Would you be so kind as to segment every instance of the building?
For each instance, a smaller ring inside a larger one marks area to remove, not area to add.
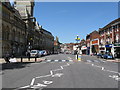
[[[87,34],[86,39],[86,45],[87,49],[86,54],[89,55],[90,55],[90,34]]]
[[[12,53],[17,54],[17,53],[22,54],[23,51],[24,53],[25,45],[26,45],[25,42],[26,44],[25,37],[25,32],[26,32],[25,28],[25,24],[22,19],[18,11],[11,6],[10,2],[2,2],[2,19],[1,17],[2,21],[2,51],[1,49],[2,53],[0,56],[1,56],[1,57],[5,55],[7,53],[14,54]]]
[[[87,55],[95,54],[99,53],[99,39],[100,35],[99,37],[99,32],[95,30],[95,31],[92,32],[86,36],[86,47],[87,45],[86,49],[87,47],[87,53],[86,51]]]
[[[61,42],[60,44],[59,39],[56,35],[56,39],[54,41],[54,53],[58,53],[61,52],[61,47],[60,46]]]
[[[54,38],[52,34],[48,31],[42,28],[43,27],[38,25],[40,24],[36,21],[36,19],[33,14],[34,8],[35,5],[34,0],[23,0],[25,1],[21,0],[15,0],[14,5],[15,8],[19,11],[21,16],[23,20],[26,24],[26,36],[27,40],[26,43],[27,41],[27,46],[26,50],[27,49],[26,51],[30,51],[31,49],[46,50],[49,52],[53,52],[54,44]]]
[[[100,54],[102,50],[103,51],[105,52],[103,53],[108,52],[113,54],[113,56],[118,57],[120,56],[120,18],[117,19],[111,22],[105,26],[103,28],[99,29],[100,39],[100,48],[99,46],[100,50]]]
[[[25,22],[26,26],[26,42],[27,46],[26,51],[30,52],[30,48],[31,50],[34,46],[34,43],[36,39],[36,37],[34,40],[35,35],[34,37],[34,33],[36,35],[35,33],[37,32],[35,25],[36,25],[36,20],[34,16],[33,18],[34,4],[35,6],[34,1],[35,0],[23,0],[25,1],[21,0],[15,0],[14,3],[14,8],[19,11],[19,12],[21,16],[23,21]]]
[[[30,49],[47,50],[49,52],[53,52],[54,44],[54,38],[52,34],[48,31],[42,28],[36,20],[35,16],[34,18],[33,16],[34,2],[31,0],[27,0],[25,3],[25,0],[24,1],[24,3],[23,4],[23,0],[15,0],[14,8],[13,5],[12,7],[9,1],[5,2],[0,2],[0,21],[2,21],[2,23],[0,23],[2,27],[0,27],[1,31],[0,42],[1,47],[0,50],[3,52],[0,52],[0,57],[3,57],[7,54],[5,53],[14,54],[16,56],[26,55],[25,54],[25,52],[32,50]]]
[[[80,47],[79,45],[80,50],[80,54],[86,54],[87,52],[86,42],[83,38],[80,42]]]
[[[41,27],[40,32],[42,32],[42,39],[41,37],[42,42],[38,44],[41,45],[41,50],[45,50],[49,52],[47,53],[53,53],[54,51],[54,37],[51,32],[50,32],[46,30]]]

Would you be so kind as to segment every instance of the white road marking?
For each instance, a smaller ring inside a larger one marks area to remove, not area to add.
[[[33,85],[35,80],[35,78],[33,78],[30,85]]]
[[[24,86],[19,88],[35,88],[46,87],[48,86],[43,84],[37,83],[37,85],[34,85],[35,79],[39,78],[50,77],[48,76],[55,77],[60,77],[64,74],[60,73],[58,73],[53,75],[53,71],[63,70],[65,68],[62,68],[70,65],[68,62],[66,65],[61,66],[60,65],[61,69],[51,70],[49,75],[40,76],[33,78],[30,84],[31,85]],[[53,81],[42,81],[46,84],[50,84],[54,82]],[[47,60],[50,61],[52,60]]]
[[[92,64],[92,66],[100,68],[105,71],[106,71],[119,74],[119,72],[108,70],[105,69],[105,67],[100,66]]]
[[[51,73],[50,75],[40,76],[34,78],[42,78],[51,76]]]
[[[45,85],[46,84],[52,84],[54,82],[52,81],[43,81]]]
[[[104,70],[106,68],[102,67],[101,69]]]
[[[61,67],[60,65],[61,69],[63,69],[62,65]]]
[[[54,72],[50,71],[50,74],[53,75],[53,73]]]
[[[108,76],[118,81],[120,81],[120,77],[117,75],[110,75]]]
[[[87,62],[93,62],[91,60],[87,60]]]
[[[55,75],[52,75],[52,77],[60,77],[64,74],[60,73],[56,73]]]
[[[55,60],[55,62],[58,62],[60,60]]]
[[[29,85],[21,87],[20,88],[20,89],[25,88],[29,88],[31,86]]]
[[[58,71],[63,69],[54,69],[56,70],[51,70],[54,71]]]
[[[64,62],[67,60],[62,60]]]
[[[119,72],[108,70],[104,70],[106,71],[119,74]]]
[[[94,64],[91,65],[94,66]]]
[[[46,87],[48,86],[43,84],[37,83],[37,85],[34,85],[30,87],[33,88],[38,88],[42,87]]]
[[[47,62],[51,62],[51,60],[47,60]]]
[[[65,67],[71,65],[67,63],[67,65],[63,65],[63,67]]]

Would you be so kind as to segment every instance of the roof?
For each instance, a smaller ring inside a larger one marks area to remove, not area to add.
[[[120,21],[120,18],[119,18],[117,19],[116,19],[108,24],[102,28],[99,29],[99,31],[101,31],[107,28],[111,27],[111,25],[115,23]]]

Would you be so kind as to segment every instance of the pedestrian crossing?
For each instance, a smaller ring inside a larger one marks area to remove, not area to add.
[[[91,62],[100,63],[105,63],[107,61],[101,60],[85,60],[85,62],[86,62],[93,63]]]
[[[43,60],[45,61],[41,61],[44,62],[73,62],[73,60]]]
[[[74,62],[74,60],[67,60],[63,59],[62,61],[62,59],[56,60],[58,59],[52,60],[54,59],[49,59],[41,61],[44,63],[51,63],[60,62],[58,63],[65,62]],[[108,61],[100,60],[83,60],[84,62],[93,63],[104,63]]]

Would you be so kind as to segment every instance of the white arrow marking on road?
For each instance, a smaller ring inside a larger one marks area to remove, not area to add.
[[[43,81],[45,85],[46,84],[52,84],[54,82],[52,81]]]
[[[46,87],[48,86],[43,84],[37,83],[37,85],[33,85],[35,81],[35,79],[40,78],[52,76],[53,77],[60,77],[64,74],[60,73],[58,73],[54,75],[53,76],[53,71],[56,71],[64,69],[63,67],[68,66],[71,64],[67,63],[67,65],[60,66],[61,68],[62,69],[51,70],[49,75],[41,76],[36,77],[32,79],[31,84],[26,86],[20,87],[20,89],[25,88],[37,88],[42,87]],[[46,84],[50,84],[54,82],[53,81],[42,81]],[[50,60],[49,60],[47,61],[52,61]]]

